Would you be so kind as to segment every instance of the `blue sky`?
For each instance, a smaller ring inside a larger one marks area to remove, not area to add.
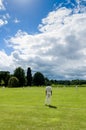
[[[49,78],[56,79],[86,79],[86,0],[11,0],[0,0],[0,71],[5,70],[9,71],[12,73],[13,72],[15,68],[20,66],[25,69],[26,72],[27,68],[27,67],[31,67],[32,71],[34,72],[39,71]]]
[[[5,1],[1,0],[3,3],[3,5],[5,9],[2,9],[0,12],[0,16],[4,21],[3,26],[1,26],[0,31],[1,38],[0,41],[1,45],[0,43],[0,47],[1,49],[6,46],[3,45],[4,41],[4,38],[15,35],[16,33],[19,29],[23,31],[28,32],[30,34],[34,34],[39,32],[38,27],[38,26],[41,22],[42,18],[46,17],[47,16],[49,12],[53,10],[55,5],[53,4],[57,4],[57,1],[55,0],[53,0],[53,2],[49,0],[45,1],[47,0],[22,0],[24,2],[21,2],[21,0],[17,1],[18,0],[14,1],[16,0],[11,1],[9,0]],[[8,53],[10,53],[8,47],[7,52]],[[4,20],[3,17],[3,16],[7,18]],[[5,24],[5,21],[6,20],[7,20],[7,24]]]

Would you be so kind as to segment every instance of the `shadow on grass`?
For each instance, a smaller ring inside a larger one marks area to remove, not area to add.
[[[49,105],[49,108],[52,108],[57,109],[57,107],[52,105]]]
[[[57,107],[52,105],[45,105],[48,106],[50,108],[57,109]]]

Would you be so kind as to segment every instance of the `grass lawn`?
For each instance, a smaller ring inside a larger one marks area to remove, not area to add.
[[[56,106],[58,108],[49,107],[44,105],[45,97],[45,88],[41,87],[29,87],[27,88],[0,88],[0,130],[86,130],[86,87],[81,87],[77,89],[73,87],[53,88],[52,102],[51,104],[52,106]]]

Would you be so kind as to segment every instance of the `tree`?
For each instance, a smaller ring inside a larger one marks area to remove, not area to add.
[[[19,67],[15,69],[14,72],[14,76],[18,78],[19,82],[19,87],[26,85],[25,84],[25,74],[24,70],[20,67]]]
[[[32,76],[30,66],[27,70],[27,86],[31,86],[32,84]]]
[[[8,83],[8,87],[18,87],[19,85],[19,81],[17,77],[12,76],[9,80]]]
[[[48,78],[46,76],[45,78],[45,85],[48,85],[50,82]]]
[[[39,72],[36,72],[33,77],[33,84],[37,86],[40,86],[45,84],[45,79],[43,74]]]
[[[71,81],[72,85],[79,85],[80,84],[80,80],[76,79]]]
[[[8,81],[10,77],[10,72],[8,71],[0,71],[0,83],[3,79],[4,82],[4,85],[7,86],[8,85]]]
[[[1,80],[0,84],[1,86],[5,86],[5,84],[4,80]]]

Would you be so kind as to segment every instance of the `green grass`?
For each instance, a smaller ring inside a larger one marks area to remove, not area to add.
[[[53,88],[52,102],[51,104],[52,106],[56,106],[58,108],[51,108],[47,106],[44,105],[45,97],[45,88],[41,87],[33,87],[29,88],[30,87],[26,88],[4,88],[6,89],[0,88],[0,130],[86,130],[86,87],[81,87],[77,89],[73,87]]]

